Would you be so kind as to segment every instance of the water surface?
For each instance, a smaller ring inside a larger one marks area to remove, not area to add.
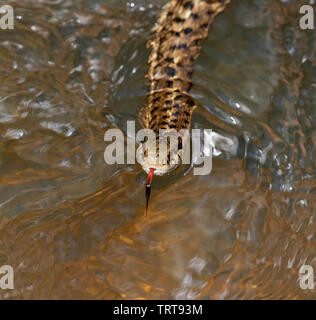
[[[298,282],[298,270],[304,263],[316,267],[316,179],[316,71],[315,32],[299,30],[299,8],[305,1],[237,0],[215,22],[195,67],[193,95],[200,102],[204,112],[195,112],[192,125],[196,128],[211,128],[238,141],[238,154],[222,154],[214,159],[212,174],[205,176],[194,176],[191,171],[154,181],[149,215],[144,217],[144,175],[138,165],[106,165],[103,158],[105,130],[109,128],[125,129],[126,120],[136,120],[146,94],[144,76],[148,54],[145,45],[157,13],[166,1],[107,1],[93,0],[38,1],[25,0],[8,3],[15,9],[15,30],[0,31],[0,265],[11,264],[15,271],[15,290],[0,291],[0,298],[33,299],[256,299],[316,298],[314,290],[301,290]]]

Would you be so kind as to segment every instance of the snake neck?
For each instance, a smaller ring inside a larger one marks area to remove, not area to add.
[[[207,37],[209,29],[214,19],[220,12],[224,11],[230,0],[194,0],[190,1],[184,0],[171,0],[162,11],[154,28],[152,38],[147,42],[147,47],[151,47],[151,52],[148,61],[149,67],[146,76],[148,83],[148,92],[145,104],[140,114],[143,127],[151,129],[157,132],[161,129],[176,129],[177,131],[190,128],[192,112],[196,106],[194,100],[190,97],[189,92],[192,86],[192,79],[194,63],[201,51],[201,41]]]

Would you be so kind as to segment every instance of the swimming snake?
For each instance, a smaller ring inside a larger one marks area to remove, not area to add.
[[[193,66],[202,49],[201,41],[208,36],[209,28],[217,15],[225,10],[231,0],[170,0],[159,15],[157,22],[152,31],[152,36],[146,45],[152,49],[148,60],[149,67],[145,76],[148,82],[148,92],[144,106],[140,113],[140,120],[143,127],[154,131],[158,137],[159,129],[180,131],[182,129],[189,129],[191,125],[191,118],[193,110],[197,107],[195,100],[189,94],[192,84]],[[146,185],[146,211],[147,213],[152,178],[154,174],[161,175],[168,173],[176,168],[179,164],[174,157],[182,157],[182,146],[180,142],[175,153],[168,149],[168,157],[166,163],[159,163],[156,156],[155,161],[144,152],[145,146],[142,142],[137,149],[138,158],[142,167],[148,175]],[[158,142],[155,144],[156,152],[158,156]]]

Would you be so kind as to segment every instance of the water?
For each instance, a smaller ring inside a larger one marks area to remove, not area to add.
[[[149,216],[144,217],[144,175],[138,165],[106,165],[103,159],[105,130],[114,127],[125,129],[126,121],[136,119],[145,97],[144,78],[148,53],[145,44],[157,13],[166,1],[25,1],[9,2],[15,9],[15,30],[0,31],[1,82],[0,87],[0,265],[13,265],[15,273],[15,290],[0,290],[0,298],[33,299],[45,298],[104,299],[258,299],[315,298],[315,290],[301,290],[298,281],[298,270],[304,263],[316,267],[315,207],[316,193],[316,97],[315,32],[299,30],[299,8],[303,1],[245,0],[236,1],[215,22],[195,68],[193,94],[207,112],[194,114],[192,127],[213,129],[239,141],[237,155],[223,154],[215,158],[211,175],[197,176],[182,172],[154,181]]]

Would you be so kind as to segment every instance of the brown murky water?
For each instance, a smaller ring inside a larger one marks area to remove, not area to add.
[[[229,9],[217,19],[196,66],[193,94],[208,112],[209,119],[203,118],[198,112],[194,115],[193,127],[212,128],[239,140],[237,155],[224,154],[213,160],[213,172],[208,176],[194,176],[191,171],[155,180],[149,217],[144,217],[144,175],[138,165],[107,166],[103,159],[105,130],[112,127],[125,128],[126,120],[135,120],[145,96],[143,75],[146,69],[147,52],[145,45],[154,17],[165,1],[78,0],[25,0],[7,3],[15,8],[15,30],[0,30],[0,156],[0,265],[9,264],[15,268],[15,290],[0,290],[0,298],[36,299],[67,298],[84,299],[257,299],[316,298],[315,290],[301,290],[298,281],[298,270],[304,263],[316,267],[316,106],[316,65],[315,32],[299,30],[299,8],[305,1],[287,0],[235,0]]]

